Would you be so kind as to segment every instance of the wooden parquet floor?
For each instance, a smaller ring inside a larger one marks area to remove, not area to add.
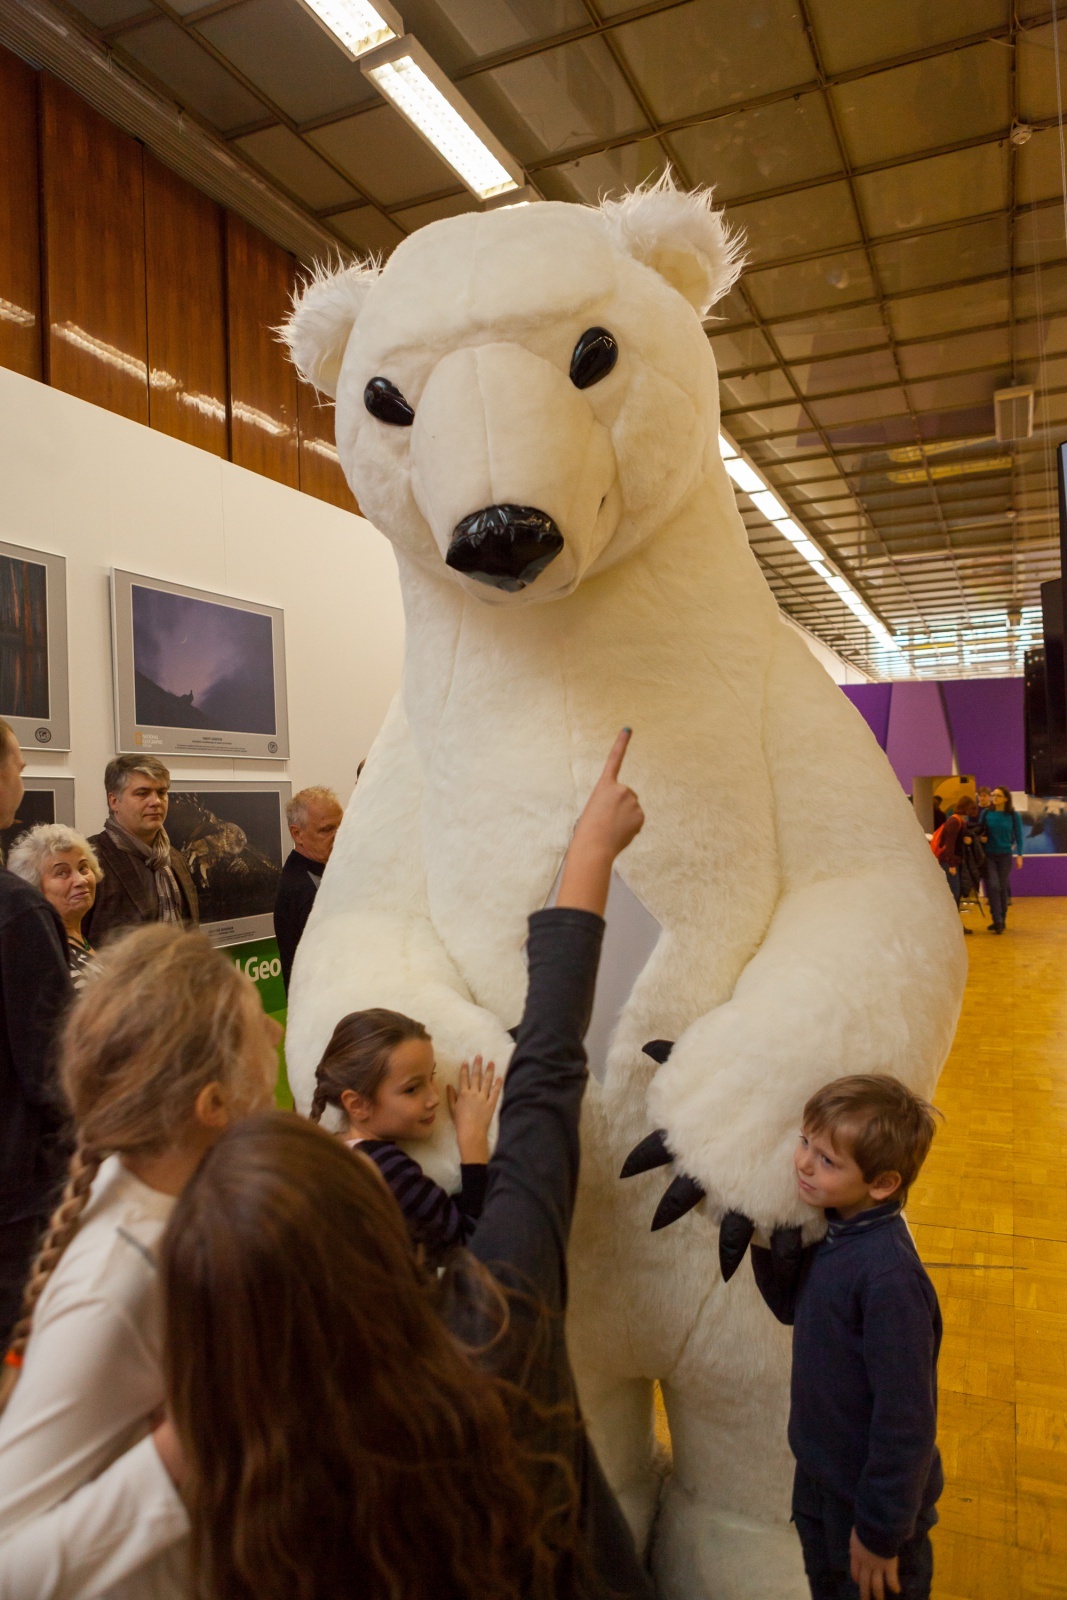
[[[1067,900],[1063,899],[1015,900],[1006,936],[995,938],[971,914],[970,972],[959,1029],[935,1099],[946,1119],[908,1205],[908,1219],[941,1301],[945,1330],[940,1366],[940,1441],[947,1477],[935,1539],[935,1600],[1042,1600],[1067,1596]]]
[[[946,1478],[935,1542],[935,1600],[1067,1600],[1067,899],[1015,900],[1006,936],[992,937],[974,912],[965,919],[976,931],[967,941],[970,971],[959,1028],[935,1098],[946,1118],[908,1205],[908,1220],[940,1298],[945,1330],[940,1362],[940,1442]],[[667,1421],[657,1393],[657,1434],[669,1451]]]

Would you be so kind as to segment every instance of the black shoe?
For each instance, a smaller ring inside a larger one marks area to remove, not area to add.
[[[968,927],[964,927],[963,930],[965,936],[973,936],[973,930]]]

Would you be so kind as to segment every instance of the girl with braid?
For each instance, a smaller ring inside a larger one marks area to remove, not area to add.
[[[4,1410],[0,1420],[0,1595],[95,1593],[107,1590],[101,1536],[122,1490],[104,1470],[146,1434],[163,1400],[162,1319],[156,1252],[174,1203],[207,1151],[233,1120],[269,1104],[277,1070],[277,1025],[264,1015],[254,985],[201,936],[160,924],[130,934],[104,951],[67,1023],[60,1050],[60,1080],[74,1119],[77,1140],[65,1191],[44,1237],[2,1370]],[[150,1448],[137,1473],[141,1492],[156,1467],[158,1496],[147,1519],[184,1533],[185,1514]],[[188,1594],[180,1546],[154,1594]],[[44,1577],[26,1589],[22,1578],[44,1557]]]
[[[461,1190],[454,1200],[397,1143],[430,1139],[441,1099],[435,1083],[433,1042],[422,1024],[395,1012],[377,1008],[349,1014],[338,1023],[316,1072],[316,1085],[310,1116],[317,1123],[329,1105],[343,1118],[342,1139],[375,1163],[398,1202],[415,1244],[423,1249],[428,1265],[436,1264],[449,1250],[468,1241],[484,1205],[489,1155],[489,1129],[503,1085],[491,1062],[483,1069],[482,1057],[462,1064],[458,1088],[447,1091],[461,1159]]]

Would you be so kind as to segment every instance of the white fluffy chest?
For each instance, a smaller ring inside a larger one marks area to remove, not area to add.
[[[618,727],[633,726],[634,738],[623,775],[639,793],[648,818],[644,831],[619,864],[622,875],[664,928],[665,936],[648,972],[654,990],[677,993],[679,1012],[696,1014],[725,999],[768,924],[779,886],[771,787],[763,755],[758,704],[739,707],[737,696],[712,674],[671,680],[616,670],[587,656],[578,639],[557,636],[550,649],[516,651],[516,660],[479,642],[457,640],[448,662],[421,677],[420,693],[408,712],[423,774],[422,840],[431,913],[435,927],[476,998],[509,1025],[518,1020],[526,983],[522,952],[527,914],[544,905],[564,855],[573,825]]]

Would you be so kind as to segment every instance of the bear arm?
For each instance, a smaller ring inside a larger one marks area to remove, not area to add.
[[[377,1006],[396,1010],[423,1023],[433,1037],[441,1086],[455,1081],[461,1061],[479,1053],[503,1070],[514,1046],[501,1021],[475,1002],[439,937],[430,916],[421,839],[422,778],[410,731],[398,696],[390,710],[345,817],[294,963],[286,1041],[286,1057],[290,1083],[298,1109],[306,1113],[311,1104],[317,1066],[337,1020],[352,1011]],[[442,1107],[431,1146],[419,1146],[419,1161],[435,1180],[449,1186],[460,1177],[451,1121]]]
[[[813,1220],[796,1196],[792,1157],[804,1102],[834,1077],[861,1072],[890,1072],[923,1094],[931,1093],[956,1027],[965,974],[965,955],[956,910],[904,795],[869,730],[799,639],[787,635],[768,672],[764,744],[774,792],[782,892],[764,939],[740,975],[730,1000],[686,1029],[650,1087],[650,1124],[664,1128],[677,1166],[705,1186],[713,1214],[737,1210],[765,1228]]]

